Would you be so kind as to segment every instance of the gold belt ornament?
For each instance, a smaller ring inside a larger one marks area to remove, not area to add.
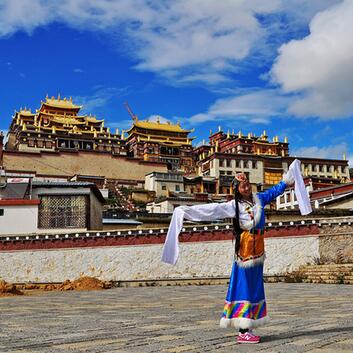
[[[239,256],[242,261],[244,261],[260,257],[264,254],[264,236],[261,231],[255,230],[254,234],[248,231],[244,231],[241,233],[240,242]]]

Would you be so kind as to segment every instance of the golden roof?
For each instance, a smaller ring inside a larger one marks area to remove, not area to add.
[[[61,117],[55,117],[51,119],[51,121],[56,122],[62,124],[80,125],[82,125],[86,123],[73,118]]]
[[[89,122],[96,123],[100,123],[104,121],[104,119],[100,120],[97,119],[93,117],[85,117],[85,119]]]
[[[191,130],[185,130],[180,127],[180,125],[176,124],[167,123],[153,122],[145,120],[143,121],[135,121],[133,122],[133,126],[128,130],[131,131],[135,125],[135,127],[151,130],[156,130],[172,132],[180,132],[185,133],[193,131]]]
[[[35,114],[36,113],[32,113],[31,110],[24,109],[20,109],[20,111],[18,112],[20,115],[27,116],[34,116]]]
[[[58,97],[58,98],[51,97],[50,99],[47,95],[45,103],[43,101],[40,103],[47,105],[51,107],[59,108],[74,109],[80,109],[83,107],[73,104],[72,99],[73,98],[67,99],[66,97],[63,99],[60,98],[60,94]]]

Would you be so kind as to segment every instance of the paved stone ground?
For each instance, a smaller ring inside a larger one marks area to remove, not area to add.
[[[266,327],[257,330],[264,340],[260,345],[236,345],[234,328],[226,330],[218,328],[218,322],[226,290],[225,286],[150,287],[134,288],[116,288],[106,291],[84,292],[47,292],[38,296],[0,298],[0,352],[52,353],[75,352],[99,353],[108,352],[126,352],[141,353],[164,352],[168,353],[191,352],[297,352],[334,353],[353,352],[353,286],[345,285],[326,285],[275,283],[266,285],[269,310],[272,320]]]

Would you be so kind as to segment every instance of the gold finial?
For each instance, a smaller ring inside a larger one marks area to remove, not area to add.
[[[109,133],[110,133],[110,129],[111,128],[107,127],[106,132]]]
[[[236,134],[235,133],[233,128],[232,131],[232,135]]]
[[[119,130],[120,129],[116,128],[116,132],[114,132],[118,135],[119,134]]]
[[[52,129],[52,133],[55,134],[56,132],[56,128],[53,124]]]
[[[227,138],[230,138],[230,132],[228,128],[227,134]]]
[[[122,140],[126,139],[125,138],[125,130],[122,130],[121,137]]]
[[[157,123],[160,124],[160,118],[161,117],[157,116]]]
[[[210,137],[212,134],[212,129],[210,129]]]
[[[251,133],[249,131],[248,135],[248,139],[251,139]]]
[[[284,137],[284,142],[287,143],[288,143],[288,138],[286,137]]]
[[[60,93],[58,93],[58,101],[60,101],[61,100]]]
[[[202,145],[203,145],[207,144],[205,143],[205,139],[202,140]]]
[[[51,98],[51,100],[54,100],[55,99],[53,95]]]
[[[346,157],[346,152],[344,152],[343,155],[343,160],[347,160]]]
[[[221,132],[221,126],[219,124],[218,128],[218,132]]]
[[[240,130],[238,133],[238,137],[241,138],[242,136],[242,132]]]
[[[266,131],[265,129],[263,132],[263,136],[266,137],[267,136]]]
[[[22,131],[25,131],[26,129],[26,125],[24,122],[22,126]]]
[[[72,104],[72,96],[70,96],[70,101]]]
[[[94,137],[97,138],[97,132],[98,131],[94,130]]]
[[[218,152],[219,146],[219,141],[217,140],[216,142],[215,151]]]
[[[46,100],[48,100],[49,99],[48,92],[46,95]]]
[[[137,139],[137,141],[140,142],[140,136],[138,134]]]

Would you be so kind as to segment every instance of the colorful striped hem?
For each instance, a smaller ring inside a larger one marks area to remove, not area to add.
[[[259,320],[267,315],[266,301],[264,300],[258,303],[253,303],[246,301],[241,301],[225,302],[224,309],[222,316],[222,318],[229,319],[236,319],[241,318],[255,320]]]

